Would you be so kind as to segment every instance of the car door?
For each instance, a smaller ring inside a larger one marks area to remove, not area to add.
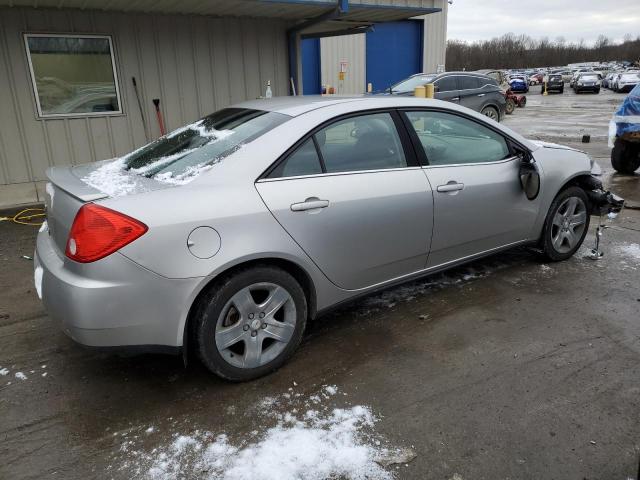
[[[397,112],[373,112],[337,119],[327,126],[309,134],[265,176],[256,183],[257,190],[276,219],[332,282],[343,289],[360,289],[423,269],[427,258],[431,237],[433,217],[433,198],[429,184],[415,157],[406,131]]]
[[[434,82],[435,91],[434,95],[436,99],[447,101],[458,104],[460,103],[459,91],[457,77],[454,75],[448,75],[441,77]]]
[[[540,198],[529,201],[520,186],[519,177],[520,158],[514,155],[513,147],[505,137],[480,121],[456,114],[439,111],[407,111],[405,115],[416,147],[424,156],[425,165],[424,170],[433,189],[434,197],[434,228],[428,267],[434,267],[525,240],[530,238],[539,210]]]
[[[457,77],[458,79],[460,105],[461,105],[476,111],[481,111],[485,102],[486,92],[482,92],[480,89],[480,78],[468,75],[461,75]]]

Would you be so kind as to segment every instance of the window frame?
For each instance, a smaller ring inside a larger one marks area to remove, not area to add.
[[[116,62],[116,55],[112,35],[102,34],[89,34],[57,33],[23,33],[23,39],[31,80],[32,90],[34,97],[36,108],[36,119],[43,120],[61,118],[78,118],[93,117],[120,116],[124,114],[124,110],[122,100],[122,96],[120,91],[119,80]],[[36,37],[55,37],[78,38],[86,38],[107,39],[109,44],[111,63],[113,73],[116,97],[119,109],[117,111],[73,113],[65,113],[47,114],[42,111],[32,60],[28,39]]]
[[[509,162],[517,158],[519,153],[523,153],[527,158],[531,156],[530,149],[490,124],[486,124],[478,119],[457,111],[434,107],[427,108],[423,107],[406,107],[397,109],[403,122],[408,135],[410,138],[417,158],[423,168],[443,168],[463,166],[468,166],[491,165]],[[425,150],[406,112],[426,112],[443,113],[462,118],[477,124],[494,132],[502,137],[505,141],[509,150],[510,156],[504,159],[488,162],[462,163],[455,163],[444,165],[431,165],[428,160]]]
[[[401,114],[396,108],[375,108],[367,110],[361,110],[336,116],[321,123],[306,133],[289,148],[264,171],[255,182],[274,181],[280,181],[323,176],[348,175],[422,168],[414,145]],[[407,166],[395,168],[360,170],[333,172],[327,172],[323,157],[314,134],[334,124],[349,118],[385,113],[390,115],[398,134]],[[311,137],[322,168],[322,173],[287,177],[270,177],[271,173],[283,162],[296,152]]]

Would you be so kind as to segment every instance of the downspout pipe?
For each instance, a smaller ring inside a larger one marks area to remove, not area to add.
[[[298,61],[299,51],[298,47],[299,43],[298,36],[301,31],[312,26],[325,21],[335,19],[348,12],[349,8],[348,0],[337,0],[336,7],[318,16],[303,22],[287,30],[288,52],[288,58],[290,77],[293,78],[293,83],[296,87],[296,94],[299,94]],[[290,95],[294,94],[293,88],[290,85]]]

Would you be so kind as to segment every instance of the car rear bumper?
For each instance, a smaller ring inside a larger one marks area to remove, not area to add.
[[[576,86],[575,89],[577,91],[581,91],[579,92],[585,91],[589,91],[594,92],[599,91],[601,87],[599,86]]]
[[[61,325],[62,330],[75,341],[86,346],[99,347],[116,347],[150,345],[176,347],[182,346],[182,329],[193,293],[201,279],[167,279],[147,270],[117,252],[94,263],[80,264],[63,257],[57,249],[47,231],[38,234],[34,263],[36,279],[41,278],[39,289],[44,306],[50,317]]]

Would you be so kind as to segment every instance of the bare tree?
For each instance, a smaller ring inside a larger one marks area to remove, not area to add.
[[[544,38],[537,40],[525,35],[517,35],[511,32],[499,37],[488,40],[471,43],[459,40],[449,40],[447,47],[447,69],[452,70],[475,70],[485,68],[520,68],[550,66],[560,66],[572,63],[591,61],[627,60],[632,62],[640,60],[640,36],[634,38],[629,34],[625,35],[623,43],[616,43],[604,35],[600,35],[593,46],[588,46],[583,38],[577,43],[568,43],[564,37],[558,37],[554,40]]]

